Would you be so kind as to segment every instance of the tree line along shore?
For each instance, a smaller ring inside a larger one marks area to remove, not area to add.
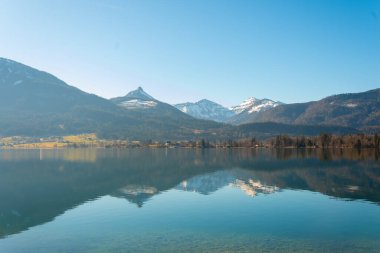
[[[380,149],[380,135],[376,134],[363,134],[335,135],[324,133],[317,136],[299,136],[279,135],[262,140],[254,138],[248,138],[221,140],[216,140],[210,141],[205,139],[193,140],[172,141],[168,140],[164,141],[145,140],[147,141],[127,140],[108,140],[100,139],[94,134],[70,135],[71,136],[38,138],[17,136],[0,138],[0,148],[5,149],[29,149],[42,148],[46,149],[63,148],[79,148],[83,147],[106,148],[137,148],[141,147],[156,148],[241,148],[259,148],[263,147],[268,148],[357,148],[355,149],[369,148]]]

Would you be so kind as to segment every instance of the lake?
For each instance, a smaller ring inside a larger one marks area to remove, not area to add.
[[[380,252],[380,169],[379,154],[373,150],[359,150],[233,149],[64,149],[60,150],[0,150],[0,252],[219,252]]]

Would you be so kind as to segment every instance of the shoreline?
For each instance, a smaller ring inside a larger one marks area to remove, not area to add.
[[[123,147],[113,146],[106,147],[96,146],[84,146],[76,147],[68,146],[66,147],[54,147],[50,148],[42,147],[32,147],[28,148],[24,147],[0,147],[0,150],[65,150],[72,149],[70,150],[81,149],[192,149],[196,150],[211,149],[223,149],[221,150],[229,149],[262,150],[262,149],[269,150],[278,150],[282,149],[293,150],[351,150],[378,150],[374,147],[365,147],[361,148],[353,147],[296,147],[292,146],[284,147],[229,147],[163,147],[165,146],[155,147],[147,146],[135,147],[121,146]]]

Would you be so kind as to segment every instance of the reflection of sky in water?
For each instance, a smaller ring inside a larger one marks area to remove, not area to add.
[[[0,159],[0,232],[3,237],[0,241],[0,252],[73,252],[158,251],[165,252],[192,251],[255,251],[284,252],[292,250],[306,252],[376,252],[380,247],[379,167],[378,162],[370,159],[362,161],[346,159],[321,160],[316,153],[303,158],[288,154],[285,160],[267,152],[259,153],[212,151],[199,152],[195,151],[108,150],[72,151],[51,151],[49,158],[39,159],[39,151],[24,151],[17,160],[17,153],[11,153],[12,159]],[[87,152],[86,159],[78,159],[80,152]]]

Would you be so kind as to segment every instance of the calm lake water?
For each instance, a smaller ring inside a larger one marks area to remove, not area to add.
[[[377,153],[372,150],[337,150],[331,151],[311,150],[251,150],[131,149],[69,149],[61,150],[0,151],[0,252],[209,252],[380,252],[380,164]]]

